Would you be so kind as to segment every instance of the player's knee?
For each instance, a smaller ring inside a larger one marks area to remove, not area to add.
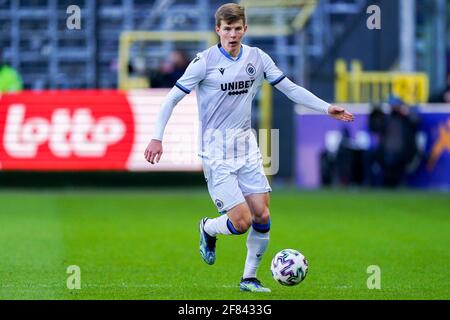
[[[241,234],[245,233],[250,227],[252,225],[252,221],[250,216],[245,215],[241,217],[235,222],[235,227],[237,231]]]
[[[259,223],[261,223],[266,224],[270,222],[270,214],[268,208],[266,208],[261,214],[259,218]]]
[[[264,206],[266,207],[261,208],[258,212],[255,212],[255,214],[254,219],[256,223],[262,224],[266,224],[270,222],[270,213],[268,207]]]
[[[237,216],[235,216],[232,222],[234,227],[238,233],[243,234],[241,233],[246,233],[252,224],[252,218],[250,212],[243,211],[242,213]]]
[[[271,225],[270,221],[270,217],[269,210],[266,210],[257,217],[255,215],[252,225],[253,229],[258,232],[262,233],[266,233],[270,231],[270,225]]]
[[[236,233],[241,234],[245,233],[250,227],[252,224],[252,215],[250,210],[248,206],[244,203],[244,204],[239,205],[229,211],[228,215],[233,227],[236,231]]]

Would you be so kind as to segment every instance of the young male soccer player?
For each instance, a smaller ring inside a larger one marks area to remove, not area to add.
[[[215,249],[217,235],[240,235],[249,230],[247,241],[247,254],[244,271],[240,284],[240,291],[271,292],[257,278],[256,272],[269,241],[270,220],[269,207],[269,193],[271,189],[263,170],[261,157],[255,137],[251,132],[251,109],[252,101],[264,79],[295,102],[343,121],[353,121],[353,116],[341,107],[330,105],[303,88],[290,81],[276,66],[271,58],[264,52],[258,48],[243,45],[241,41],[247,29],[244,7],[230,2],[220,7],[215,14],[216,24],[215,30],[221,42],[198,54],[168,94],[160,110],[153,137],[145,152],[145,158],[151,163],[159,162],[163,151],[162,142],[164,129],[176,104],[196,87],[200,121],[201,147],[200,153],[203,163],[203,168],[210,195],[217,208],[222,215],[214,219],[202,218],[199,224],[201,257],[208,264],[213,264],[216,258]]]

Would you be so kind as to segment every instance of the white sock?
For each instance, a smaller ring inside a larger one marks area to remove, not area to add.
[[[247,239],[247,256],[244,271],[243,278],[256,278],[256,274],[264,253],[265,252],[269,242],[269,232],[262,233],[254,230],[253,225],[250,229]]]
[[[219,234],[229,235],[232,234],[227,225],[228,221],[228,217],[227,214],[224,214],[219,217],[212,219],[208,219],[205,224],[204,229],[206,233],[213,237]]]

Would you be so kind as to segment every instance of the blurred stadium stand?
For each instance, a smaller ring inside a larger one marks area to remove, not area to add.
[[[266,50],[291,79],[328,101],[351,102],[349,98],[339,99],[339,92],[335,89],[338,78],[335,66],[339,58],[349,64],[356,60],[368,76],[372,72],[383,72],[385,77],[397,72],[419,72],[428,75],[427,97],[435,97],[446,89],[446,74],[450,74],[450,46],[449,31],[450,0],[256,0],[238,1],[246,6],[249,28],[244,43]],[[121,67],[119,48],[121,36],[135,31],[162,32],[159,40],[145,41],[139,40],[130,45],[126,71],[138,76],[149,77],[149,71],[156,70],[172,51],[181,50],[191,58],[211,40],[177,42],[169,39],[168,32],[213,32],[215,10],[228,0],[0,0],[0,43],[5,61],[17,70],[23,79],[25,89],[39,89],[137,88],[149,82],[133,82],[130,86],[120,87],[119,78]],[[271,94],[274,106],[284,106],[269,116],[263,115],[265,127],[280,128],[280,151],[282,155],[278,178],[291,179],[295,173],[295,151],[292,146],[295,139],[295,112],[293,103],[275,89]],[[69,30],[66,25],[67,9],[71,4],[81,7],[81,30]],[[368,30],[366,24],[368,16],[366,10],[369,5],[378,5],[381,9],[381,30]],[[255,108],[254,119],[261,118],[261,110]],[[259,105],[267,93],[263,90],[262,96],[256,98]],[[409,13],[413,18],[406,22]],[[405,43],[405,38],[413,41]]]
[[[413,6],[406,9],[412,12],[411,16],[415,17],[410,28],[402,19],[401,10],[405,10],[402,6],[402,0],[396,1],[367,1],[361,6],[361,10],[352,15],[344,12],[326,15],[329,20],[331,34],[329,44],[325,52],[309,60],[309,66],[306,77],[310,79],[310,89],[320,92],[331,100],[333,91],[328,80],[333,77],[333,64],[339,57],[348,61],[355,59],[360,60],[366,70],[391,71],[418,71],[427,73],[430,80],[430,96],[434,95],[445,87],[445,70],[449,68],[446,64],[444,52],[450,50],[450,40],[444,35],[449,33],[446,21],[450,15],[450,2],[446,0],[409,1]],[[366,12],[367,5],[377,4],[381,9],[382,29],[368,32],[365,23],[368,16]],[[411,53],[415,59],[410,70],[402,70],[402,38],[412,38]]]
[[[212,2],[208,0],[188,1],[95,0],[76,1],[67,0],[0,0],[0,44],[5,50],[5,59],[23,75],[25,87],[31,89],[66,88],[117,88],[117,64],[119,36],[122,31],[141,29],[164,30],[182,29],[191,30],[206,30],[211,28],[213,10],[224,1]],[[82,26],[80,30],[70,30],[66,29],[67,9],[70,5],[78,5],[81,9]],[[166,43],[166,50],[158,53],[158,58],[162,58],[171,47]],[[208,15],[211,19],[204,19]]]
[[[117,78],[119,37],[122,32],[134,30],[169,31],[211,31],[214,21],[213,15],[218,6],[229,1],[209,0],[145,0],[0,0],[0,44],[4,50],[5,59],[23,76],[25,88],[34,89],[65,88],[114,88],[118,87]],[[315,92],[327,99],[333,99],[334,62],[338,58],[360,60],[367,70],[395,70],[399,65],[399,8],[401,1],[335,0],[283,0],[265,1],[243,0],[250,25],[246,43],[260,47],[269,52],[280,67],[299,83],[307,85]],[[449,13],[448,0],[416,0],[416,13],[417,29],[415,33],[416,69],[430,74],[432,95],[445,87],[445,51],[449,44],[445,42],[445,20]],[[158,50],[151,50],[142,46],[133,50],[144,62],[149,69],[156,68],[162,59],[175,49],[176,44],[171,41],[164,41],[157,45]],[[373,4],[380,5],[382,12],[382,33],[377,31],[367,34],[365,21],[367,17],[366,8]],[[66,29],[67,9],[70,5],[77,5],[81,8],[82,26],[80,30],[70,30]],[[184,47],[191,57],[198,51],[203,49],[204,43]],[[141,59],[134,59],[130,64],[143,64]]]

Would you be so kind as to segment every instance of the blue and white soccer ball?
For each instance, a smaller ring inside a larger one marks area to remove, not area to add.
[[[308,269],[308,262],[304,255],[298,251],[293,249],[284,249],[277,253],[274,257],[271,263],[271,270],[273,278],[278,282],[283,285],[290,286],[296,285],[303,281],[307,275]]]

